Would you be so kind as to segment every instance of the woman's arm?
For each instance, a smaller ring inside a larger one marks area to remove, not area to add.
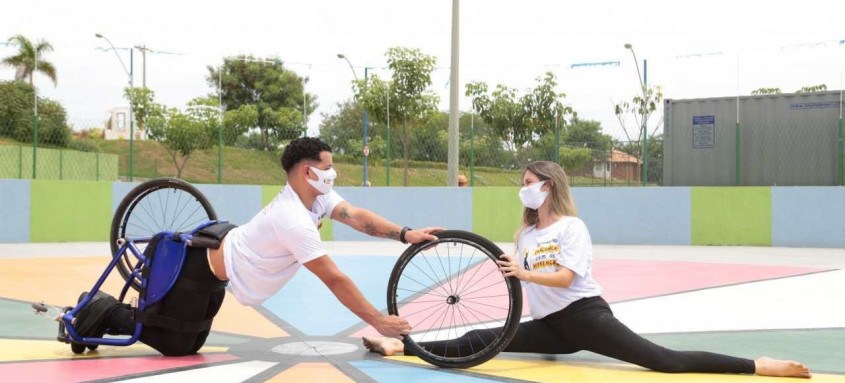
[[[572,283],[576,274],[571,270],[565,267],[557,266],[557,271],[550,273],[530,271],[523,269],[521,265],[510,255],[503,254],[499,257],[504,259],[496,262],[500,265],[500,270],[507,276],[514,276],[523,281],[534,283],[546,286],[555,287],[568,288]]]

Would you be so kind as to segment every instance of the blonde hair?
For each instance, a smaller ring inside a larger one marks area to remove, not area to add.
[[[549,193],[547,197],[550,204],[550,210],[552,214],[563,216],[570,216],[574,217],[578,215],[569,185],[568,178],[563,168],[556,163],[547,161],[535,161],[527,164],[520,177],[524,178],[525,172],[529,171],[537,176],[540,181],[547,181],[546,183],[549,187]],[[523,212],[521,225],[514,235],[514,244],[518,245],[519,236],[524,229],[530,226],[538,224],[538,214],[537,210],[526,207]]]

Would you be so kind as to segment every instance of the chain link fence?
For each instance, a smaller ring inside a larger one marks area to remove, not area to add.
[[[191,182],[208,183],[223,183],[252,184],[278,184],[285,181],[279,160],[283,147],[268,151],[253,146],[255,132],[248,134],[232,146],[224,146],[220,151],[216,145],[193,151],[180,170],[184,156],[176,155],[159,142],[140,134],[130,141],[126,125],[118,125],[110,120],[100,121],[90,119],[67,125],[69,137],[63,147],[40,135],[37,151],[33,151],[32,141],[19,141],[9,137],[0,137],[0,178],[15,178],[140,181],[161,176],[178,176]],[[532,144],[517,148],[474,127],[469,116],[462,120],[459,144],[459,174],[464,175],[471,186],[521,186],[521,169],[527,162],[541,160],[559,162],[566,170],[574,186],[643,186],[642,173],[648,171],[648,184],[660,185],[662,177],[662,140],[651,140],[647,170],[642,159],[642,143],[620,141],[598,142],[572,142],[565,139],[565,127],[557,138],[554,134],[537,137]],[[339,140],[323,134],[323,139],[333,146],[339,186],[442,186],[447,184],[448,128],[445,124],[412,128],[393,127],[389,136],[386,125],[371,124],[367,139],[368,152],[365,178],[363,139],[359,126],[349,128],[350,136]],[[33,152],[37,165],[33,172]]]

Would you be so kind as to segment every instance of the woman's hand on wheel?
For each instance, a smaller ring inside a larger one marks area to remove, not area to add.
[[[372,324],[375,329],[381,334],[385,336],[399,339],[403,339],[403,335],[408,334],[412,328],[406,320],[398,316],[392,315],[385,315],[377,319],[375,323]]]
[[[499,264],[499,269],[506,277],[513,276],[520,280],[527,281],[529,277],[529,271],[522,268],[512,255],[503,254],[498,257],[501,259],[496,262]]]

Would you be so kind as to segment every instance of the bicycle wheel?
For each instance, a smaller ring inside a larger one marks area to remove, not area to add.
[[[473,233],[456,230],[448,230],[435,233],[438,240],[410,246],[399,258],[390,276],[388,288],[388,310],[390,314],[401,316],[410,322],[414,330],[404,338],[405,348],[432,365],[448,368],[467,368],[486,362],[504,349],[513,337],[519,324],[522,310],[522,293],[519,281],[514,277],[504,277],[499,270],[496,261],[503,252],[492,242]],[[473,335],[467,333],[474,330],[486,332],[483,341],[480,336],[468,345],[465,340]]]
[[[174,178],[157,178],[143,183],[132,189],[123,199],[116,210],[112,222],[110,234],[110,244],[113,257],[118,256],[119,240],[132,240],[142,253],[146,247],[146,241],[135,241],[138,239],[149,238],[162,231],[190,231],[200,224],[209,220],[216,220],[217,216],[211,205],[201,192],[187,182]],[[118,263],[117,268],[124,280],[129,280],[138,260],[127,250]],[[140,280],[133,277],[132,287],[140,292]]]

